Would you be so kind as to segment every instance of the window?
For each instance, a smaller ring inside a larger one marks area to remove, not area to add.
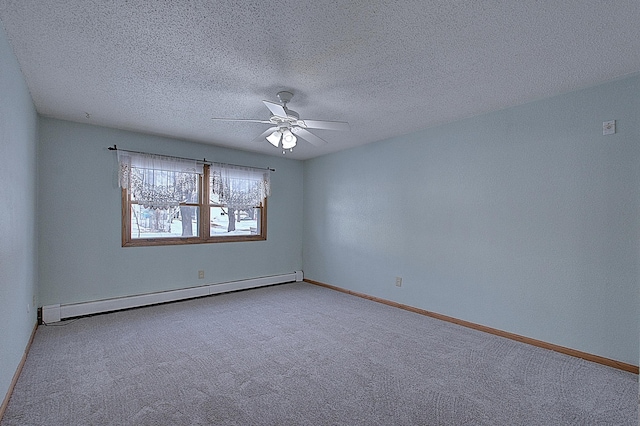
[[[266,240],[266,221],[267,197],[270,191],[270,170],[214,163],[203,164],[196,161],[118,150],[119,182],[122,189],[122,246],[131,246],[213,243],[218,242]]]
[[[216,237],[236,235],[241,236],[259,235],[266,226],[262,213],[266,210],[266,198],[269,194],[270,189],[268,171],[264,170],[258,170],[246,167],[214,163],[209,169],[208,186],[209,221],[210,225],[209,236]]]

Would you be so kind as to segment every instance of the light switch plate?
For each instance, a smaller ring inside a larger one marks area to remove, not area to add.
[[[616,130],[616,121],[614,120],[609,120],[611,121],[607,121],[603,122],[603,135],[615,134]]]

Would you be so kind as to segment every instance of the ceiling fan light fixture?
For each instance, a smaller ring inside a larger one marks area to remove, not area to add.
[[[292,132],[288,129],[287,129],[282,132],[282,148],[285,149],[291,149],[296,146],[297,140],[296,136],[292,134]]]
[[[291,149],[296,146],[297,140],[294,135],[293,140],[286,142],[283,139],[282,146],[285,149]]]
[[[277,130],[272,133],[266,137],[266,138],[270,144],[271,143],[274,147],[278,147],[279,144],[282,136],[282,133]]]

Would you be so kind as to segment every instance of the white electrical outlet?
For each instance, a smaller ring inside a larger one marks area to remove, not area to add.
[[[200,279],[204,279],[204,270],[199,270],[198,273],[198,278]]]
[[[396,277],[395,284],[397,287],[401,287],[402,285],[402,278],[400,277]]]

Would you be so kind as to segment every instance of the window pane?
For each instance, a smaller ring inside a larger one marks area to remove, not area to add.
[[[146,238],[163,238],[198,237],[198,226],[199,208],[194,206],[182,206],[172,207],[168,209],[149,209],[135,203],[131,207],[131,239]]]
[[[210,233],[211,237],[219,236],[242,235],[257,235],[261,233],[260,226],[261,208],[236,209],[224,207],[210,207]]]
[[[232,205],[238,208],[252,208],[259,205],[266,196],[267,186],[265,175],[265,171],[237,166],[224,165],[226,166],[218,170],[213,169],[209,177],[209,203],[213,204]]]
[[[199,188],[198,187],[198,175],[194,173],[159,170],[136,168],[132,168],[130,180],[130,189],[131,200],[148,207],[159,208],[170,208],[177,207],[178,203],[196,203],[198,199]]]

